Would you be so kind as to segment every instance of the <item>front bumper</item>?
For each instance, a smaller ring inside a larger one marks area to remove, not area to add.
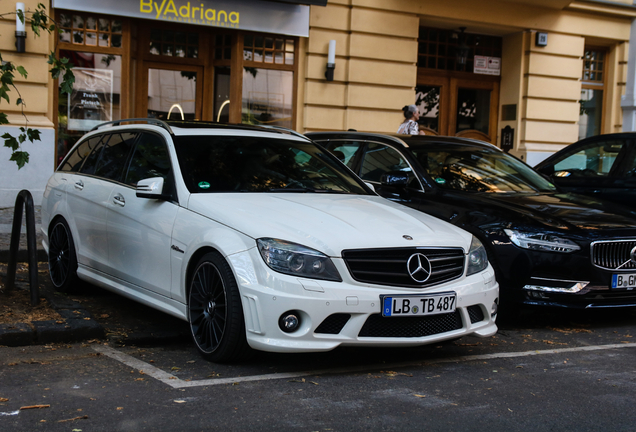
[[[436,286],[417,290],[357,283],[351,278],[344,263],[338,259],[333,260],[344,282],[322,281],[298,278],[274,272],[265,265],[255,249],[227,257],[235,272],[241,295],[246,327],[247,339],[251,347],[259,350],[277,352],[297,352],[328,351],[340,346],[417,346],[456,338],[472,334],[483,337],[491,336],[497,332],[496,316],[491,316],[492,305],[497,301],[499,288],[492,267],[480,273]],[[380,294],[426,294],[453,291],[457,296],[457,307],[455,313],[427,316],[385,318],[381,316]],[[300,325],[293,333],[284,333],[279,326],[279,318],[288,311],[294,311],[300,318]],[[245,268],[252,268],[255,272],[245,272]]]

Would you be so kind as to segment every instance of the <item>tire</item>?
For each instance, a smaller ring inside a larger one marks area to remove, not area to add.
[[[48,261],[50,278],[54,286],[58,291],[65,292],[73,292],[77,287],[78,283],[77,270],[78,266],[76,252],[71,232],[65,220],[60,218],[56,220],[49,230],[49,246]]]
[[[230,267],[223,257],[218,252],[211,252],[203,256],[197,264],[189,286],[188,297],[188,319],[193,339],[198,350],[202,357],[213,362],[222,363],[238,361],[247,358],[251,350],[247,342],[244,318],[240,295],[236,281]]]

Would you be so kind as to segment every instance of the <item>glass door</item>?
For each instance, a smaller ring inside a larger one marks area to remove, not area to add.
[[[197,66],[164,64],[160,63],[144,63],[146,71],[144,75],[146,82],[144,86],[147,90],[146,97],[142,99],[142,114],[150,118],[156,118],[164,120],[196,120],[201,119],[202,80],[203,76],[202,68]]]

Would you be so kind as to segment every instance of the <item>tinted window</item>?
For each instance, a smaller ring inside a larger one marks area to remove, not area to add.
[[[365,142],[349,141],[333,141],[331,142],[318,142],[326,148],[333,154],[342,162],[346,164],[349,168],[354,169],[354,157],[356,153]]]
[[[125,178],[125,183],[136,187],[139,180],[156,177],[161,177],[167,180],[170,176],[171,168],[168,150],[164,141],[160,136],[154,134],[144,133],[140,137],[135,147]]]
[[[584,176],[608,176],[617,159],[617,157],[623,146],[624,142],[617,140],[611,141],[598,141],[590,143],[567,155],[554,165],[554,172],[557,177]]]
[[[390,147],[381,144],[373,143],[369,143],[364,155],[360,175],[361,179],[371,181],[380,182],[382,174],[392,171],[400,171],[408,174],[411,181],[414,177],[411,167],[400,153],[396,150]]]
[[[446,145],[441,147],[428,146],[411,149],[420,163],[439,187],[470,192],[488,192],[495,193],[518,192],[552,191],[556,190],[550,182],[522,162],[511,156],[502,152],[487,149]]]
[[[87,158],[99,143],[100,137],[98,136],[81,142],[69,155],[62,163],[58,169],[59,171],[70,172],[78,172]]]
[[[135,133],[115,133],[117,134],[105,135],[103,142],[103,147],[101,151],[100,156],[95,169],[95,175],[105,178],[118,181],[122,175],[128,155],[136,137]]]
[[[187,136],[174,139],[182,175],[191,193],[230,192],[328,192],[366,194],[364,187],[330,154],[310,142],[290,140],[249,137],[223,136],[208,137],[204,136]]]

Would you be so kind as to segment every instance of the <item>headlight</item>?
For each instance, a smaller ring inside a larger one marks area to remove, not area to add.
[[[541,233],[524,232],[508,229],[504,229],[504,231],[510,239],[512,243],[519,247],[533,250],[557,252],[562,253],[570,253],[580,250],[580,246],[570,240],[552,235]]]
[[[342,280],[338,272],[330,258],[322,253],[313,249],[297,244],[281,240],[269,238],[262,238],[257,240],[258,249],[263,259],[268,266],[275,271],[290,275],[309,278],[336,281],[341,282]]]
[[[472,239],[470,250],[468,254],[468,259],[467,276],[477,273],[487,268],[488,264],[487,254],[485,249],[483,245],[480,240],[473,236]]]

